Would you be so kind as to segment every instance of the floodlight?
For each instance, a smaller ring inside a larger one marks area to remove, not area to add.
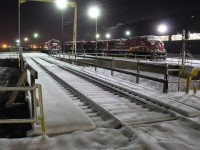
[[[161,33],[166,33],[167,31],[167,26],[164,24],[162,24],[158,26],[158,31]]]
[[[112,36],[108,33],[106,35],[107,40],[108,39]]]
[[[98,7],[94,6],[95,7],[91,7],[88,11],[89,16],[92,18],[96,18],[100,15],[100,11]]]
[[[57,0],[55,1],[58,8],[61,9],[65,9],[66,8],[68,4],[67,0]]]

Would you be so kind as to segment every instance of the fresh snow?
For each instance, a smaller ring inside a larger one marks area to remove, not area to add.
[[[157,124],[148,125],[134,129],[134,134],[132,138],[127,138],[124,134],[126,129],[116,129],[98,128],[87,131],[75,131],[71,133],[61,133],[57,135],[45,136],[46,137],[38,136],[30,137],[18,139],[6,139],[4,138],[0,139],[0,150],[8,150],[17,149],[26,150],[26,149],[35,150],[86,150],[107,149],[112,150],[112,149],[125,150],[180,150],[200,150],[200,131],[199,126],[189,121],[179,119],[179,120],[165,122]],[[152,89],[149,94],[153,95],[153,94],[157,95],[160,99],[169,98],[172,100],[178,101],[179,103],[187,101],[187,105],[191,106],[193,108],[199,108],[199,102],[200,94],[193,95],[191,94],[186,97],[185,93],[180,93],[174,92],[173,95],[168,94],[164,94],[151,88],[146,87],[141,90],[144,84],[136,85],[140,88],[133,87],[134,90],[138,90],[137,92],[143,93],[147,92],[148,93],[148,89]],[[31,61],[31,65],[40,73],[37,82],[44,84],[43,90],[43,95],[47,97],[49,91],[44,91],[52,86],[52,93],[55,89],[55,91],[60,93],[62,97],[66,94],[56,88],[56,83],[52,81],[45,83],[44,79],[49,78],[45,72],[40,72],[40,68],[36,64]],[[58,126],[58,131],[60,127],[59,121],[56,123],[57,119],[55,115],[60,112],[61,106],[54,108],[59,104],[54,102],[50,103],[46,102],[44,103],[49,104],[44,106],[45,114],[50,114],[50,116],[46,116],[47,120],[55,121],[55,127]],[[30,54],[24,54],[27,60],[29,56],[34,57],[49,57],[45,54],[37,53]],[[119,73],[116,77],[121,78],[119,82],[123,82],[122,78],[126,78],[126,76],[120,77],[121,75]],[[88,71],[95,68],[83,68],[82,66],[82,70],[90,72]],[[199,117],[189,118],[195,121],[200,121]],[[64,103],[64,101],[58,99],[58,95],[54,95],[58,101]],[[105,69],[101,71],[105,74],[110,77]],[[124,85],[129,85],[128,82],[130,81],[124,81]],[[97,99],[101,102],[101,100],[97,95]],[[69,103],[70,98],[67,98]],[[160,84],[158,87],[162,88]],[[53,111],[49,108],[53,108]],[[50,66],[53,67],[54,65]]]
[[[94,123],[90,120],[88,116],[86,116],[80,108],[74,104],[71,100],[55,83],[48,75],[44,75],[47,74],[37,65],[29,58],[26,58],[27,62],[35,69],[38,71],[38,80],[35,82],[42,85],[43,98],[44,104],[45,121],[46,123],[47,135],[53,134],[68,133],[73,131],[82,130],[88,130],[95,129],[95,127]],[[32,132],[28,134],[40,134],[41,132],[41,126],[35,125]]]

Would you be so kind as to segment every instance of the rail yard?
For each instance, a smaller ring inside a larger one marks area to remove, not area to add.
[[[63,54],[49,55],[42,53],[24,53],[22,61],[23,70],[18,80],[10,82],[13,77],[9,78],[13,72],[11,68],[14,63],[6,67],[5,61],[11,62],[18,61],[18,55],[12,55],[8,53],[2,54],[1,62],[2,67],[11,70],[7,70],[7,76],[2,83],[1,91],[5,100],[2,104],[2,112],[4,117],[2,121],[1,138],[11,138],[14,143],[18,142],[21,147],[33,148],[32,140],[36,140],[35,147],[39,147],[45,141],[52,144],[47,144],[42,147],[47,150],[49,146],[56,148],[58,142],[62,139],[60,136],[67,138],[74,137],[73,141],[75,144],[70,145],[72,139],[62,143],[61,148],[77,149],[81,147],[83,149],[106,149],[110,148],[121,149],[134,149],[152,147],[149,149],[159,149],[163,148],[163,144],[167,147],[178,147],[187,146],[187,148],[195,148],[199,147],[198,143],[199,137],[199,119],[200,113],[199,90],[194,95],[194,90],[190,89],[188,94],[185,94],[185,89],[179,92],[172,92],[168,86],[169,91],[157,90],[151,86],[148,87],[129,80],[122,79],[113,65],[113,70],[106,69],[99,65],[92,67],[88,60],[98,58],[93,56],[85,58],[77,56],[76,59],[69,60],[69,56]],[[171,64],[169,60],[155,61],[157,62],[145,60],[143,63],[160,66],[168,62],[169,68],[176,68],[178,64]],[[162,81],[160,77],[156,81],[157,76],[147,78],[151,74],[161,74],[154,70],[154,73],[150,72],[142,76],[135,76],[140,78],[145,78],[154,82]],[[22,90],[22,86],[29,93],[19,92],[14,101],[9,103],[11,98],[14,94],[14,90]],[[7,112],[14,109],[15,115],[8,115]],[[148,67],[140,67],[141,75]],[[3,133],[7,124],[15,130],[8,129]],[[160,89],[164,88],[165,82],[161,82]],[[82,135],[86,141],[81,144],[75,145],[83,140]],[[7,139],[7,148],[11,148],[13,144],[9,144]],[[125,61],[135,61],[132,57]],[[30,92],[35,87],[39,91]],[[54,138],[55,144],[51,143],[51,138]],[[24,71],[28,78],[23,78]],[[25,113],[27,117],[20,115],[21,113]],[[21,138],[25,138],[24,142],[20,142]],[[125,59],[119,58],[114,58],[121,61]],[[9,89],[12,96],[8,96]],[[0,140],[1,144],[5,146],[3,141]],[[170,77],[162,79],[167,81]],[[2,71],[2,77],[6,71]],[[95,137],[101,133],[101,137]],[[19,101],[21,96],[24,100]],[[127,77],[132,75],[127,73]],[[137,73],[132,72],[133,76]],[[40,84],[42,89],[38,88]],[[127,70],[126,71],[121,73],[125,74]],[[108,138],[112,139],[110,142]]]
[[[0,150],[107,150],[200,150],[200,41],[200,9],[198,1],[150,0],[135,1],[131,0],[83,0],[14,0],[12,1],[2,1],[0,8],[1,23],[0,28]]]

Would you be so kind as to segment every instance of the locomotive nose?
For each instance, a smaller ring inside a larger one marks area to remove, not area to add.
[[[159,41],[156,45],[156,49],[162,51],[164,51],[165,47],[164,49],[164,43],[160,42]]]

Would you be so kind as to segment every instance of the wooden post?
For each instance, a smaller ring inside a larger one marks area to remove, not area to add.
[[[140,71],[139,60],[137,63],[137,72],[136,83],[139,84],[139,79]]]
[[[200,91],[200,81],[197,83],[199,84],[199,88],[198,88]]]
[[[26,64],[20,78],[19,79],[18,84],[17,82],[17,87],[19,87],[23,85],[27,80],[27,64]],[[12,94],[11,94],[9,99],[6,104],[6,108],[11,108],[13,104],[14,103],[17,96],[19,92],[20,91],[13,91]]]
[[[75,58],[74,65],[76,65],[77,64],[76,59],[77,59],[77,55],[75,53]]]
[[[34,115],[33,117],[34,113],[34,99],[33,101],[34,98],[33,91],[30,91],[31,95],[31,97],[32,101],[31,99],[32,107],[32,112],[31,116],[33,119]],[[31,86],[33,87],[35,84],[35,77],[34,79],[33,75],[30,74],[31,78]]]
[[[113,76],[113,71],[114,63],[113,58],[112,56],[111,63],[111,76]]]
[[[97,70],[97,55],[96,53],[95,60],[95,73]]]
[[[84,68],[85,66],[85,53],[84,51],[83,64],[84,62]]]
[[[70,62],[70,52],[69,54],[69,64]]]
[[[168,92],[168,64],[166,62],[166,69],[165,67],[166,70],[165,71],[164,78],[166,81],[163,86],[163,92],[166,93]]]
[[[187,77],[186,89],[187,90],[185,91],[187,95],[189,92],[191,79],[191,76],[190,75],[188,76]]]
[[[193,94],[196,94],[197,89],[196,85],[196,81],[193,86]]]

